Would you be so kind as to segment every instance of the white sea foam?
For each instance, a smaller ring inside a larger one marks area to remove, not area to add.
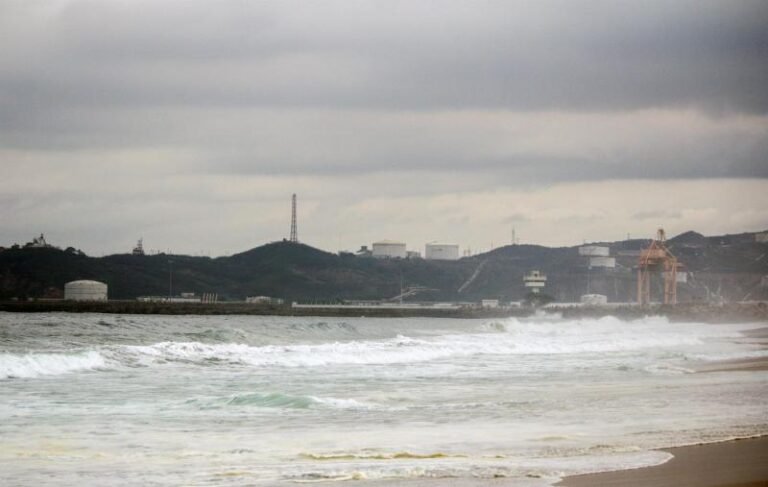
[[[344,454],[307,454],[301,455],[311,463],[299,466],[298,471],[287,475],[284,479],[299,483],[322,482],[357,479],[387,479],[391,480],[464,478],[483,479],[513,478],[516,486],[542,486],[551,485],[559,480],[562,476],[646,467],[664,463],[672,458],[671,454],[660,451],[606,452],[601,455],[584,455],[568,457],[544,458],[517,457],[512,464],[501,457],[487,458],[464,455],[392,453],[380,453],[364,452]]]
[[[151,358],[157,361],[187,361],[213,364],[220,362],[257,366],[307,367],[313,366],[417,363],[447,358],[478,355],[607,353],[646,350],[661,350],[702,345],[707,339],[739,336],[738,330],[725,326],[710,326],[698,324],[671,324],[664,318],[649,318],[628,323],[608,316],[608,318],[547,323],[512,320],[505,324],[503,333],[469,333],[417,338],[400,335],[394,338],[381,340],[363,340],[308,344],[253,346],[235,343],[214,344],[167,341],[145,346],[124,347],[126,351],[143,358]]]
[[[361,402],[353,399],[349,399],[330,397],[321,397],[310,395],[293,395],[277,393],[259,393],[253,392],[233,395],[224,397],[202,398],[197,398],[186,401],[186,404],[193,405],[200,409],[217,409],[229,407],[241,407],[300,409],[308,409],[315,408],[326,409],[361,410],[376,409],[375,405]]]
[[[20,486],[40,485],[41,476],[28,476],[40,459],[46,459],[53,483],[133,485],[149,479],[161,485],[263,485],[367,479],[372,483],[409,483],[406,479],[459,478],[437,483],[492,483],[481,480],[507,476],[506,482],[523,487],[546,487],[563,475],[652,465],[670,458],[658,448],[757,435],[766,431],[765,376],[759,371],[700,373],[702,362],[762,355],[760,337],[741,333],[759,325],[676,323],[653,317],[626,322],[614,318],[573,320],[555,316],[490,321],[433,319],[344,319],[349,325],[295,318],[243,316],[157,317],[109,318],[114,327],[97,323],[103,316],[67,315],[38,318],[0,313],[3,341],[0,358],[0,417],[4,418],[2,453],[7,460],[3,473]],[[119,466],[122,481],[108,476]],[[47,441],[31,444],[31,435]],[[2,380],[39,375],[38,379]],[[54,331],[47,323],[61,323]]]
[[[29,378],[47,375],[59,375],[78,371],[98,369],[107,367],[106,361],[102,355],[94,350],[80,353],[54,353],[0,354],[0,378]]]

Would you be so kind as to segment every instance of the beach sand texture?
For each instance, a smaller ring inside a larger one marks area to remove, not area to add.
[[[757,438],[670,449],[668,451],[674,455],[673,459],[659,466],[629,470],[576,476],[565,479],[557,485],[565,487],[747,487],[768,486],[768,437]]]

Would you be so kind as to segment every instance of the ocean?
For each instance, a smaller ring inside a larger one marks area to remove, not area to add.
[[[767,357],[768,353],[754,331],[766,323],[740,324],[671,323],[659,316],[627,322],[613,317],[571,320],[544,314],[526,319],[440,319],[306,318],[239,316],[167,316],[0,313],[0,484],[7,486],[292,485],[302,483],[361,485],[402,485],[412,480],[447,479],[464,482],[504,479],[505,485],[547,486],[566,475],[653,465],[667,461],[671,455],[656,449],[768,434],[768,371],[717,370],[717,361]]]

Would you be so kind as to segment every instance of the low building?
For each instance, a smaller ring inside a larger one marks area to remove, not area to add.
[[[583,246],[578,248],[579,255],[583,256],[596,257],[607,257],[610,255],[610,251],[609,247],[605,246],[592,245]]]
[[[589,268],[616,268],[616,259],[613,257],[596,256],[598,257],[589,257]]]
[[[497,299],[485,299],[481,300],[481,306],[484,308],[498,308],[499,306],[499,300]]]
[[[606,295],[596,294],[586,294],[581,296],[580,300],[581,304],[586,305],[603,305],[607,304],[608,300]]]
[[[246,300],[247,303],[256,304],[279,305],[284,303],[284,299],[275,298],[267,296],[256,296],[252,297],[247,297]]]
[[[186,303],[190,304],[195,303],[201,303],[202,301],[201,297],[197,296],[196,297],[193,292],[193,297],[175,296],[140,296],[136,298],[137,301],[142,302],[172,303]]]
[[[107,296],[108,288],[107,284],[101,282],[90,280],[77,280],[65,284],[64,293],[64,300],[83,301],[107,301]]]
[[[372,256],[375,258],[406,258],[407,255],[406,250],[406,244],[401,242],[386,240],[380,241],[372,244]]]

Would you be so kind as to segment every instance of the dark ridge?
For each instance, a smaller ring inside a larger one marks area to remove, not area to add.
[[[242,300],[248,296],[267,296],[299,301],[318,300],[326,301],[379,299],[392,298],[400,294],[401,287],[418,286],[428,289],[410,299],[421,301],[477,301],[481,299],[521,300],[526,296],[523,275],[536,268],[548,275],[546,292],[560,302],[577,302],[583,293],[605,294],[611,302],[633,301],[636,293],[637,251],[648,244],[647,238],[599,244],[609,246],[616,261],[615,269],[590,267],[588,258],[579,255],[577,246],[556,248],[533,245],[510,245],[455,261],[431,261],[420,259],[378,259],[332,254],[307,245],[282,241],[266,244],[229,257],[214,258],[164,254],[139,256],[119,254],[98,258],[52,248],[0,249],[0,299],[61,298],[65,282],[81,279],[91,279],[108,283],[110,299],[132,299],[145,295],[168,296],[171,272],[174,292],[216,293],[221,300]],[[758,242],[755,233],[709,237],[690,231],[669,239],[669,245],[689,273],[689,280],[678,287],[679,298],[684,301],[768,299],[768,243]],[[660,284],[654,283],[654,294]]]

